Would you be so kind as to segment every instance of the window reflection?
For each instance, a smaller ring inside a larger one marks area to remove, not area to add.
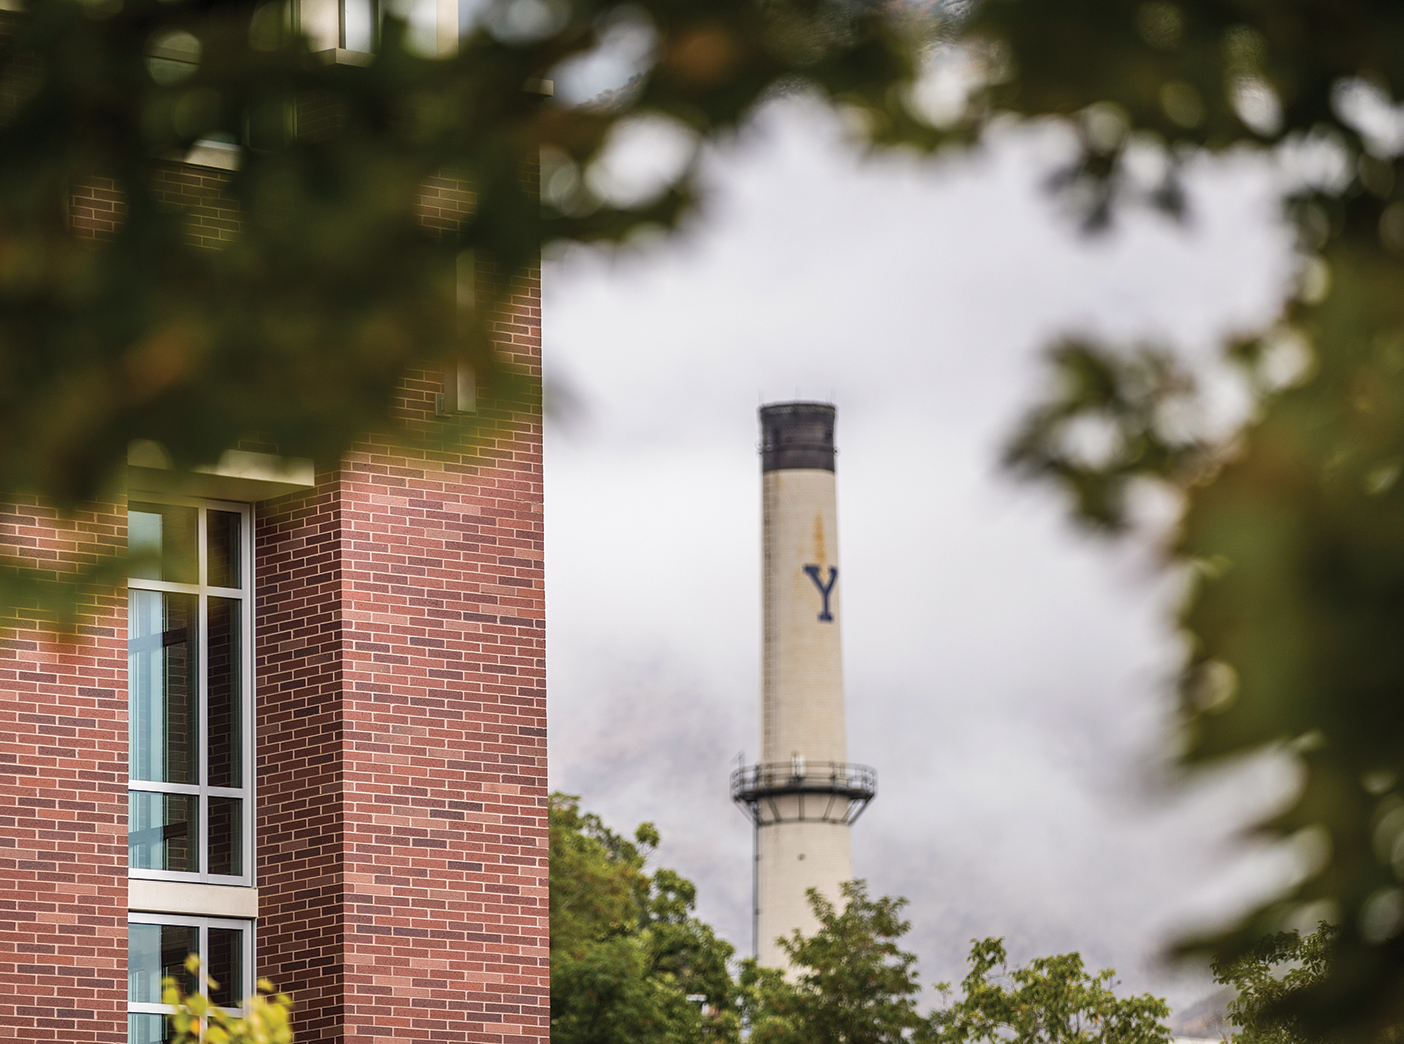
[[[210,1001],[227,1009],[240,1007],[244,1000],[244,959],[243,930],[210,927],[209,932],[207,967],[211,982],[209,990]]]
[[[128,1044],[167,1044],[174,1039],[174,1029],[170,1024],[170,1020],[164,1015],[145,1013],[129,1013],[128,1018]]]
[[[248,758],[251,725],[245,613],[252,593],[248,554],[248,512],[217,507],[135,503],[129,505],[129,543],[133,556],[129,588],[129,867],[133,870],[221,878],[243,878],[251,867],[247,841],[252,815]]]
[[[151,920],[129,921],[127,1044],[166,1044],[174,1038],[163,995],[163,981],[171,978],[187,997],[204,993],[213,1004],[238,1012],[251,990],[250,922],[187,917],[178,915],[150,915]],[[186,960],[193,955],[197,957],[204,973],[203,982],[184,968]]]
[[[132,791],[129,795],[129,864],[131,868],[188,872],[199,872],[196,857],[198,841],[198,797],[193,795],[155,793]]]
[[[209,802],[208,826],[209,846],[208,873],[216,875],[237,876],[243,874],[242,845],[242,801],[234,798],[210,797]]]
[[[195,783],[198,771],[198,684],[196,646],[197,600],[195,596],[132,589],[129,596],[129,693],[130,769],[132,779],[161,782]]]
[[[197,525],[198,509],[183,506],[131,503],[128,514],[128,540],[131,563],[130,575],[137,578],[188,583],[198,583]]]
[[[197,984],[184,967],[184,962],[191,953],[199,954],[199,928],[191,925],[153,924],[130,924],[129,929],[128,1000],[137,1003],[161,1003],[161,982],[164,977],[173,977],[185,992],[194,992]]]
[[[241,567],[240,556],[242,517],[237,513],[214,510],[208,510],[207,515],[207,582],[209,586],[231,588],[240,586]]]
[[[207,695],[208,781],[211,786],[238,787],[242,785],[242,730],[241,633],[241,604],[238,600],[210,597],[208,603],[207,646]]]
[[[369,52],[375,49],[378,12],[375,0],[342,0],[342,24],[341,31],[343,48],[354,51]]]

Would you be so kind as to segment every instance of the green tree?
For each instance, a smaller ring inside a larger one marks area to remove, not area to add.
[[[1313,1035],[1299,1016],[1291,1011],[1287,1002],[1324,980],[1332,958],[1332,950],[1340,933],[1338,927],[1322,922],[1313,934],[1303,937],[1296,930],[1278,933],[1260,940],[1248,951],[1232,959],[1216,959],[1213,964],[1215,981],[1234,987],[1235,996],[1228,1006],[1229,1020],[1237,1029],[1232,1038],[1233,1044],[1309,1044],[1331,1039]]]
[[[789,938],[779,940],[792,965],[789,976],[747,960],[742,968],[741,983],[745,996],[744,1008],[754,1044],[894,1044],[905,1039],[921,1021],[915,1007],[919,992],[914,955],[901,950],[897,942],[911,927],[899,914],[908,901],[898,898],[870,898],[862,880],[842,884],[842,902],[836,905],[812,888],[806,894],[820,925],[807,937],[797,930]]]
[[[692,1044],[740,1040],[735,989],[728,965],[734,949],[691,913],[695,904],[695,886],[668,869],[646,873],[646,861],[660,840],[652,824],[640,825],[632,842],[611,831],[595,814],[582,812],[576,797],[554,793],[551,800],[550,851],[551,987],[552,1039],[567,1044]]]
[[[1114,993],[1115,975],[1110,969],[1089,975],[1077,953],[1035,959],[1026,967],[1007,971],[1006,953],[1001,940],[992,938],[974,943],[970,955],[970,970],[962,984],[963,997],[935,1011],[914,1038],[920,1044],[1170,1044],[1171,1034],[1164,1021],[1170,1014],[1165,1001],[1149,995],[1120,998]]]

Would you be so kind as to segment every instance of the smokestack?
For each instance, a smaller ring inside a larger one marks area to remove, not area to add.
[[[817,924],[804,895],[812,886],[837,903],[840,883],[852,879],[849,828],[876,793],[875,773],[869,767],[847,764],[840,634],[840,576],[837,541],[834,431],[836,411],[831,403],[792,402],[762,406],[763,593],[762,760],[732,775],[732,796],[755,824],[753,949],[763,965],[785,968],[789,962],[775,940],[797,929],[811,935]]]

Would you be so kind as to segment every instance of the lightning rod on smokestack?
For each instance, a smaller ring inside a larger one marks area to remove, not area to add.
[[[759,764],[739,767],[731,776],[731,797],[748,815],[754,826],[753,950],[763,966],[786,967],[789,961],[775,940],[798,928],[808,936],[818,925],[804,894],[811,886],[836,904],[841,900],[839,884],[852,878],[849,828],[876,794],[876,773],[869,767],[847,763],[840,636],[840,577],[837,542],[834,428],[836,409],[828,403],[788,402],[761,406],[763,519],[763,579],[762,756]]]

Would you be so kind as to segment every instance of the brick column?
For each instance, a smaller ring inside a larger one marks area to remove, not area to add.
[[[41,615],[23,614],[1,620],[0,649],[0,1038],[5,1040],[116,1044],[126,1041],[127,885],[126,817],[127,805],[126,592],[113,590],[91,594],[69,634]],[[29,499],[0,507],[0,543],[27,564],[73,570],[126,545],[125,506],[104,504],[63,519]]]
[[[541,427],[539,402],[484,402],[471,437],[412,448],[390,439],[369,439],[311,494],[259,507],[259,781],[260,972],[295,994],[300,1044],[316,1041],[545,1041],[549,1036],[549,979]],[[535,286],[528,286],[497,328],[503,349],[518,369],[539,379],[539,313]],[[433,395],[442,385],[440,373],[422,371],[406,380],[400,410],[410,429],[441,439],[451,422],[433,417]]]
[[[261,918],[258,927],[258,973],[296,996],[299,1041],[340,1040],[344,979],[344,839],[341,560],[340,472],[321,472],[315,491],[255,506],[257,810],[256,845]]]

